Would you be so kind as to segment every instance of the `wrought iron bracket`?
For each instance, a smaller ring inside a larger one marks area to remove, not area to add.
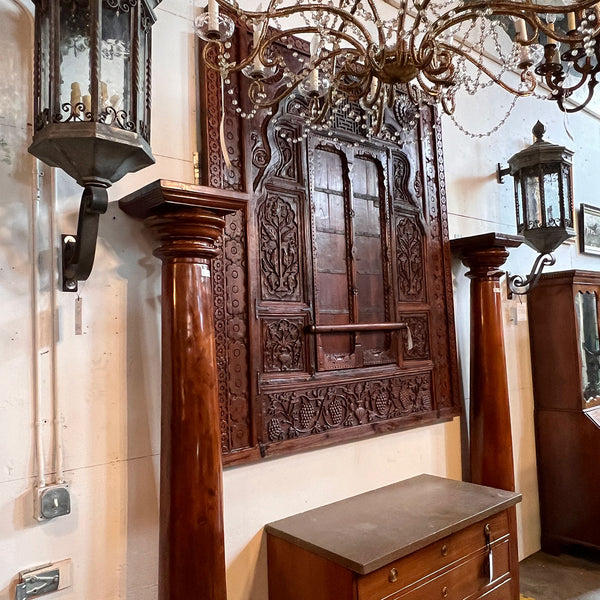
[[[536,285],[545,267],[554,265],[556,260],[553,254],[546,253],[548,254],[539,254],[536,259],[529,274],[525,277],[522,275],[511,275],[507,273],[508,291],[508,298],[511,299],[513,294],[522,295],[528,293],[530,289]]]
[[[502,184],[504,183],[504,176],[510,174],[510,167],[508,167],[502,168],[502,167],[501,163],[497,163],[496,175],[497,183]]]
[[[94,260],[100,215],[106,212],[108,205],[108,195],[106,187],[92,184],[85,186],[81,200],[76,235],[62,235],[62,290],[68,292],[76,292],[78,288],[78,281],[86,280],[91,272]]]

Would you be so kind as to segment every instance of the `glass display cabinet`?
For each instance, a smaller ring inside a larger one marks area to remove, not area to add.
[[[597,508],[600,504],[600,464],[597,459],[600,452],[600,344],[599,327],[600,273],[576,270],[544,274],[539,283],[529,294],[529,318],[534,392],[537,457],[543,550],[556,553],[570,545],[576,544],[600,549],[600,520],[597,515]]]

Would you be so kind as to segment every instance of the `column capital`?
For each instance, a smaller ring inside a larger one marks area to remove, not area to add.
[[[491,232],[488,233],[451,240],[450,245],[453,256],[459,258],[466,267],[470,269],[465,275],[470,278],[497,280],[505,273],[500,268],[505,262],[509,255],[508,248],[514,248],[519,246],[525,241],[522,236]]]
[[[163,179],[152,182],[118,201],[120,208],[128,215],[145,221],[146,226],[153,231],[160,244],[153,254],[163,260],[179,258],[211,258],[217,251],[215,245],[225,226],[225,215],[245,208],[248,198],[247,194],[239,192],[189,184]]]

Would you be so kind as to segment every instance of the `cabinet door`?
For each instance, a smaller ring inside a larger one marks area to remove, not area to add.
[[[598,289],[594,286],[578,286],[575,290],[575,307],[578,331],[578,340],[581,369],[581,389],[583,400],[583,409],[600,404],[600,344],[598,322]]]

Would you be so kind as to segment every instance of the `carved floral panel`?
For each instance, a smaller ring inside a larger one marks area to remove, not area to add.
[[[300,300],[299,237],[297,207],[295,201],[278,195],[269,195],[258,208],[259,251],[262,299]]]
[[[421,301],[425,300],[424,261],[424,244],[422,232],[415,218],[404,216],[397,219],[395,228],[398,287],[400,301]]]
[[[265,394],[267,418],[265,436],[270,442],[274,442],[357,426],[370,424],[431,411],[432,405],[431,377],[428,372],[423,374],[316,387],[298,390],[269,393]]]
[[[304,341],[303,336],[304,320],[283,318],[274,320],[268,319],[263,320],[263,351],[264,371],[269,372],[304,371]]]

